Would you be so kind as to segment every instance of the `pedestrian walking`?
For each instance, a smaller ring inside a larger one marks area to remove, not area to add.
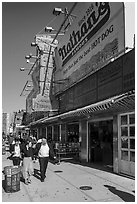
[[[56,155],[55,148],[55,143],[52,139],[51,137],[47,137],[49,138],[47,139],[50,150],[49,154],[49,158],[51,162],[55,164],[59,164],[59,162],[56,156],[54,155]]]
[[[33,164],[32,157],[33,159],[33,151],[32,142],[30,138],[28,138],[25,142],[22,147],[23,157],[23,176],[25,180],[25,184],[28,185],[30,182],[31,184],[31,177],[33,174],[34,173]]]
[[[20,165],[21,157],[21,144],[19,142],[19,138],[15,138],[14,142],[15,141],[16,142],[12,144],[10,150],[10,151],[12,155],[13,165],[15,166]]]
[[[50,150],[49,144],[48,146],[47,140],[46,138],[42,138],[40,143],[39,141],[36,146],[36,154],[38,154],[40,167],[41,178],[41,182],[44,182],[44,180],[46,176],[46,172],[48,164],[49,159],[49,155],[51,151],[52,153],[53,155],[54,153],[54,151],[53,153],[51,148]]]
[[[31,138],[32,140],[32,144],[33,148],[35,148],[37,143],[37,142],[36,138],[32,136]],[[33,158],[32,159],[34,164],[37,160],[37,157],[34,153],[33,155]]]

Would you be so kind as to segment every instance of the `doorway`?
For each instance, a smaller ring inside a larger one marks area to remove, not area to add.
[[[104,120],[106,121],[101,121],[93,122],[89,123],[89,162],[96,163],[101,163],[104,165],[106,165],[112,167],[113,163],[113,120]]]

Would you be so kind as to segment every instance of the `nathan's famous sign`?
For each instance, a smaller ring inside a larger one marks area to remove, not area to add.
[[[60,49],[59,47],[59,55],[61,56],[63,63],[63,65],[67,63],[72,57],[73,56],[81,49],[87,41],[89,41],[92,36],[96,34],[99,29],[107,22],[110,16],[110,8],[109,3],[98,3],[96,2],[95,4],[96,10],[94,10],[93,11],[94,7],[92,3],[91,11],[92,9],[93,10],[91,13],[87,19],[86,20],[84,15],[84,20],[85,22],[81,24],[79,21],[80,30],[79,28],[79,30],[75,32],[73,29],[73,31],[70,35],[69,42],[61,47]]]
[[[94,72],[95,70],[95,65],[97,68],[97,64],[107,59],[117,52],[124,48],[124,16],[123,12],[124,8],[123,3],[119,2],[112,2],[114,3],[106,2],[89,2],[84,3],[79,2],[73,11],[74,14],[78,16],[76,18],[73,22],[71,26],[65,35],[59,43],[58,47],[56,51],[56,60],[58,68],[61,70],[61,74],[56,74],[60,77],[68,77],[77,70],[83,69],[84,73],[88,65],[88,70],[92,71],[94,66]],[[85,65],[85,69],[83,68]]]

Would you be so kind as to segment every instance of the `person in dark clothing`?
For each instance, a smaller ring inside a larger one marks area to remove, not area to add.
[[[33,151],[32,142],[30,138],[29,137],[23,145],[22,145],[23,161],[23,176],[25,180],[25,184],[28,185],[30,182],[31,184],[31,177],[34,172],[33,165],[33,160],[32,162],[33,155],[34,149]]]
[[[32,145],[35,149],[37,142],[36,138],[32,136],[31,138],[32,140]],[[35,163],[37,159],[37,156],[33,154],[32,161],[33,159],[33,163]]]
[[[55,150],[55,144],[53,140],[52,140],[50,136],[47,140],[50,150],[49,157],[50,161],[54,164],[59,164],[59,162],[55,155],[56,155]]]
[[[21,152],[22,150],[20,142],[19,144],[19,139],[17,138],[15,138],[15,144],[11,144],[10,150],[11,156],[12,154],[13,165],[15,166],[20,165],[21,157]]]
[[[42,138],[41,142],[37,143],[35,151],[35,154],[37,154],[39,158],[40,169],[41,177],[41,182],[44,182],[44,180],[46,176],[46,172],[48,164],[49,159],[49,155],[51,154],[54,155],[54,153],[52,149],[51,150],[48,144],[46,139],[44,138]]]

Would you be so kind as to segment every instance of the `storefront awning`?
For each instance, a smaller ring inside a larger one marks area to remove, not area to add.
[[[131,110],[135,110],[135,93],[130,93],[132,94],[128,93],[130,94],[126,94],[121,98],[116,99],[109,109],[109,111],[116,112],[125,112]]]
[[[60,120],[66,119],[69,118],[87,116],[85,117],[92,115],[90,114],[99,113],[103,111],[122,111],[131,110],[135,109],[135,92],[133,91],[127,93],[115,96],[97,103],[86,106],[82,108],[78,108],[78,109],[54,116],[53,116],[49,118],[44,118],[34,122],[29,125],[31,125],[47,123],[54,122]]]
[[[46,116],[46,118],[42,118],[36,121],[30,123],[27,127],[29,127],[33,125],[42,123],[43,120],[47,118]]]

